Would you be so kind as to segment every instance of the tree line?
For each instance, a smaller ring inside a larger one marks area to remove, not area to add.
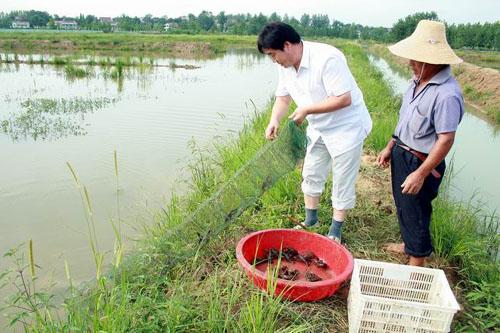
[[[380,42],[395,42],[410,35],[419,20],[424,19],[440,20],[435,12],[423,12],[414,14],[398,20],[391,28],[365,26],[353,23],[343,23],[336,20],[332,20],[326,14],[303,15],[298,19],[287,15],[281,16],[275,13],[268,16],[261,14],[226,14],[223,10],[216,15],[207,11],[203,11],[198,15],[191,14],[177,18],[155,17],[149,14],[143,17],[132,17],[123,15],[112,19],[114,29],[121,31],[142,31],[159,32],[180,33],[192,34],[217,33],[243,35],[253,35],[258,34],[263,25],[269,22],[280,21],[290,24],[302,35],[308,37],[334,37],[352,39],[374,40]],[[455,48],[472,48],[500,50],[500,21],[492,23],[458,24],[447,25],[447,35],[449,43]],[[82,15],[72,18],[60,17],[56,15],[51,15],[46,12],[32,10],[28,11],[13,11],[9,13],[0,12],[0,28],[10,28],[15,19],[27,20],[33,28],[56,28],[54,22],[58,20],[69,19],[76,21],[80,29],[89,30],[112,31],[110,23],[92,15]]]

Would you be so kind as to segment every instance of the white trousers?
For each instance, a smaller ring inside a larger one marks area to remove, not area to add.
[[[331,199],[333,208],[337,210],[351,209],[354,208],[356,199],[355,184],[359,171],[363,144],[361,143],[350,150],[339,155],[333,158],[328,150],[321,137],[308,149],[305,157],[302,174],[303,178],[302,186],[302,190],[305,195],[312,197],[318,197],[322,195],[331,167],[333,180],[332,195]]]

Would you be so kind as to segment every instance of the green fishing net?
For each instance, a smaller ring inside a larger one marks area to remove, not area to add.
[[[282,177],[294,170],[298,161],[304,158],[307,143],[304,127],[298,126],[291,120],[277,138],[264,144],[249,161],[244,164],[231,178],[219,187],[217,191],[201,204],[197,208],[184,222],[172,228],[166,238],[170,249],[168,259],[173,264],[193,256],[214,237],[220,233],[248,208],[255,204],[258,199]]]

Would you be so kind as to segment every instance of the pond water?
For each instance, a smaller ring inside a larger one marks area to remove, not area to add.
[[[453,175],[450,188],[452,197],[458,200],[477,204],[485,208],[485,212],[492,213],[500,209],[500,178],[499,174],[500,166],[500,126],[494,124],[472,108],[466,105],[467,110],[459,126],[454,145],[447,158],[448,167],[452,161]],[[409,84],[409,79],[392,70],[386,61],[380,58],[370,56],[370,61],[382,71],[385,79],[389,81],[397,94],[404,94]]]
[[[107,70],[95,65],[91,76],[74,80],[68,77],[64,68],[50,65],[0,64],[0,149],[2,160],[0,167],[0,251],[2,255],[10,248],[33,238],[35,260],[59,286],[65,285],[64,260],[68,262],[76,283],[93,277],[94,267],[88,241],[84,207],[73,177],[66,163],[70,162],[82,184],[87,187],[95,212],[97,234],[101,249],[110,251],[113,247],[114,236],[109,220],[118,216],[117,201],[118,197],[121,217],[126,224],[124,233],[131,237],[139,237],[142,229],[169,199],[172,192],[182,192],[188,172],[186,166],[191,156],[191,142],[196,142],[203,147],[215,137],[235,136],[247,118],[252,116],[256,108],[261,111],[268,103],[278,79],[272,62],[252,51],[232,51],[217,59],[201,60],[170,59],[156,58],[154,67],[146,66],[125,68],[122,78],[113,79]],[[119,174],[118,183],[118,196],[114,166],[114,150],[117,154]],[[195,65],[197,69],[169,68],[173,65]],[[6,267],[6,259],[0,257],[0,272]]]

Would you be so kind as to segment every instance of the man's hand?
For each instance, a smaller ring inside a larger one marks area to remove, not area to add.
[[[390,149],[386,147],[385,149],[381,151],[379,155],[377,157],[377,162],[378,166],[385,168],[386,168],[390,165],[389,164],[391,157],[391,149]]]
[[[307,109],[303,107],[297,107],[293,113],[289,116],[289,119],[293,120],[297,125],[301,125],[308,113]]]
[[[271,140],[275,139],[277,136],[278,135],[279,121],[271,119],[265,131],[265,135],[266,139]]]
[[[403,195],[404,194],[413,195],[419,194],[418,193],[422,187],[426,177],[421,174],[418,170],[416,170],[407,176],[407,177],[401,186]]]

